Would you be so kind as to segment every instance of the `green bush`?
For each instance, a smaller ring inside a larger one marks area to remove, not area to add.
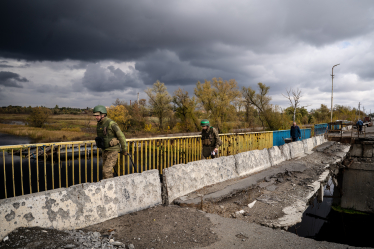
[[[28,125],[35,127],[43,127],[47,122],[51,113],[50,109],[43,107],[36,107],[34,108],[33,108],[31,113],[27,120]]]

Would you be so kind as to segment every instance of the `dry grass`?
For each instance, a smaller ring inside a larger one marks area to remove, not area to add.
[[[57,142],[62,141],[85,140],[93,140],[96,134],[91,134],[79,131],[63,130],[47,130],[43,128],[39,128],[20,125],[0,124],[0,132],[18,136],[27,136],[40,142]]]

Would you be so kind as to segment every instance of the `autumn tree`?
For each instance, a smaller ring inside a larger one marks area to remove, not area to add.
[[[233,116],[236,112],[233,103],[240,95],[240,91],[238,89],[237,82],[233,79],[228,81],[221,78],[213,78],[212,81],[207,81],[206,79],[204,83],[197,82],[194,92],[199,102],[210,117],[217,125],[219,129],[223,122],[229,120],[229,118],[233,118]]]
[[[163,123],[164,119],[168,113],[172,108],[171,103],[172,99],[168,92],[166,86],[158,80],[154,83],[152,88],[147,88],[145,91],[149,98],[149,103],[151,111],[158,117],[160,126],[160,129],[164,128],[163,127]]]
[[[321,104],[320,108],[316,109],[312,109],[311,112],[314,118],[317,123],[325,122],[329,122],[330,118],[330,114],[331,114],[330,110],[326,105],[322,104]]]
[[[47,108],[43,107],[34,107],[36,108],[32,108],[32,112],[31,113],[27,119],[27,121],[30,126],[37,127],[43,127],[48,120],[50,115],[51,115],[51,110]]]
[[[293,122],[301,123],[306,124],[308,123],[310,119],[307,109],[304,107],[298,107],[297,109],[293,109],[295,108],[291,106],[284,110],[285,112]],[[294,118],[295,116],[295,120]]]
[[[120,105],[114,106],[112,105],[107,111],[107,116],[118,124],[122,131],[123,130],[127,130],[128,124],[129,126],[129,121],[131,118],[132,117],[128,114],[128,110],[127,110],[124,105]]]
[[[274,110],[273,109],[270,103],[271,99],[268,95],[270,87],[269,87],[264,84],[260,82],[258,83],[259,91],[258,93],[250,87],[247,88],[245,87],[242,88],[242,95],[245,101],[245,106],[252,106],[257,109],[259,118],[263,127],[263,128],[267,127],[271,130],[276,130],[282,127],[282,120],[281,113]]]
[[[174,93],[172,102],[174,103],[175,107],[175,114],[181,121],[181,125],[183,129],[183,130],[187,131],[196,130],[200,129],[196,115],[196,111],[195,111],[197,103],[195,97],[190,98],[188,92],[183,90],[179,87]]]

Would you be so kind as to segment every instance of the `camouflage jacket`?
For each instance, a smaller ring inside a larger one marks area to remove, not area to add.
[[[109,145],[106,146],[105,150],[112,151],[120,151],[121,147],[123,151],[127,151],[127,146],[126,139],[123,133],[116,122],[106,117],[104,119],[97,123],[97,135],[103,137],[107,136],[112,141],[108,141]]]
[[[221,139],[219,137],[218,131],[214,127],[210,127],[206,130],[202,130],[201,137],[202,135],[202,142],[203,146],[218,148],[222,143]]]

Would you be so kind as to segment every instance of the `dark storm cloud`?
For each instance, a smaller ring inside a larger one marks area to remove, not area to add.
[[[0,64],[0,68],[13,68],[13,66],[8,65],[4,64]]]
[[[199,67],[191,65],[188,61],[181,61],[177,54],[173,52],[165,50],[157,51],[145,57],[140,59],[135,65],[135,69],[139,71],[143,81],[147,85],[153,84],[157,80],[170,85],[187,85],[196,84],[197,81],[206,79],[210,79],[220,73],[221,71],[210,68]]]
[[[70,66],[67,67],[72,70],[86,69],[87,67],[90,63],[84,61],[80,61],[80,62],[74,65]]]
[[[349,5],[350,1],[312,1],[308,2],[282,1],[271,1],[264,5],[261,1],[235,1],[229,4],[225,1],[200,1],[196,2],[163,0],[157,1],[114,1],[80,0],[38,1],[15,1],[1,1],[0,6],[1,11],[0,22],[10,24],[2,27],[2,36],[7,38],[0,40],[0,54],[6,57],[34,60],[61,60],[66,59],[89,60],[117,59],[122,60],[134,60],[158,49],[167,49],[175,51],[183,51],[185,58],[190,58],[195,48],[206,48],[217,42],[234,46],[239,46],[261,52],[277,52],[293,43],[303,42],[319,46],[344,38],[354,37],[366,32],[372,28],[371,15],[371,1],[360,1]],[[195,54],[194,58],[203,56],[213,58],[212,54],[208,51],[204,54]],[[269,11],[269,6],[276,11]]]
[[[106,69],[99,64],[91,64],[88,65],[82,80],[82,85],[89,90],[95,92],[107,92],[117,90],[122,90],[126,89],[130,87],[139,87],[143,84],[139,79],[138,73],[133,69],[135,68],[130,68],[131,71],[127,73],[123,72],[120,68],[116,68],[113,66],[108,66]]]
[[[16,73],[4,71],[0,71],[0,85],[6,86],[9,87],[23,88],[22,84],[19,83],[27,82],[29,81],[25,78],[20,77],[20,75]]]
[[[255,89],[258,82],[262,82],[271,87],[271,94],[284,93],[286,88],[298,86],[328,92],[329,68],[336,63],[345,63],[345,72],[351,72],[366,80],[373,80],[374,76],[368,62],[369,55],[356,62],[352,53],[352,60],[336,62],[340,54],[345,55],[346,51],[338,52],[331,47],[339,43],[348,48],[354,46],[351,40],[355,39],[364,42],[370,40],[374,30],[372,0],[353,1],[349,0],[314,1],[274,0],[265,1],[258,0],[228,1],[222,0],[186,1],[160,0],[156,1],[80,0],[22,1],[0,1],[0,18],[2,39],[0,39],[0,58],[5,58],[29,61],[43,61],[38,70],[44,65],[59,73],[70,68],[66,75],[75,75],[70,90],[76,92],[89,92],[93,94],[100,92],[122,91],[131,88],[142,88],[159,80],[173,89],[179,86],[185,87],[191,92],[197,81],[210,80],[214,77],[221,77],[226,80],[235,78],[240,86],[251,86]],[[135,63],[135,68],[126,69],[100,66],[102,61],[120,63],[125,61]],[[350,83],[340,84],[340,91],[349,91]],[[38,89],[39,92],[50,90],[58,94],[59,89],[43,87]],[[0,62],[0,65],[23,67],[15,63]],[[332,58],[316,53],[323,50]]]

